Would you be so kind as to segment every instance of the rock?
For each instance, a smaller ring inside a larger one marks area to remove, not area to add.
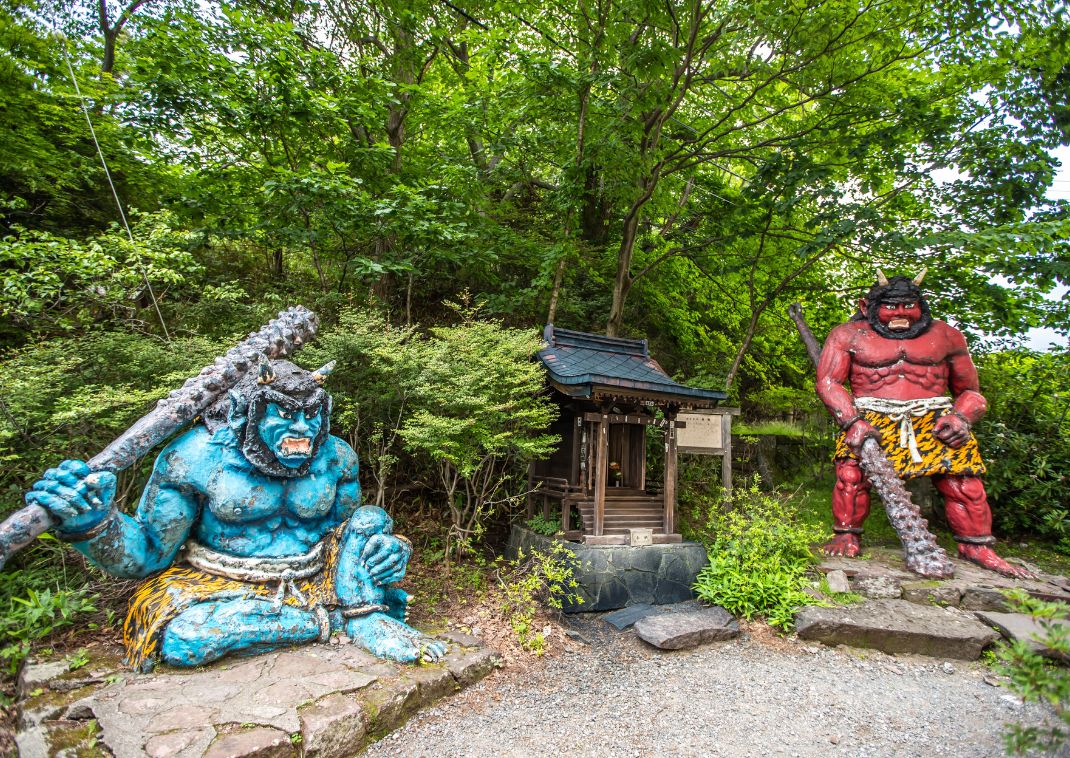
[[[494,651],[487,648],[481,648],[474,650],[454,650],[449,652],[444,660],[447,670],[462,687],[468,686],[482,679],[502,664],[500,656]]]
[[[203,731],[177,731],[165,734],[161,734],[153,737],[146,742],[144,749],[146,754],[151,758],[168,758],[178,754],[198,741],[202,741],[205,736]]]
[[[68,672],[69,664],[63,660],[39,663],[25,664],[19,674],[17,686],[17,695],[20,699],[29,697],[30,693],[40,688],[48,687],[53,680]]]
[[[902,589],[900,581],[891,576],[871,576],[869,577],[857,577],[853,583],[853,587],[856,592],[872,599],[893,599],[901,597]]]
[[[223,736],[217,739],[204,754],[202,758],[282,758],[296,755],[296,751],[288,734],[280,730],[267,727],[257,727]]]
[[[437,638],[449,642],[465,647],[475,647],[481,644],[480,638],[458,631],[446,631],[437,635]]]
[[[579,632],[571,629],[568,629],[564,631],[565,636],[572,640],[573,640],[585,645],[591,645],[591,641]]]
[[[954,609],[920,605],[902,600],[889,599],[870,601],[860,605],[840,608],[805,607],[795,616],[796,630],[800,639],[820,641],[828,645],[841,644],[864,648],[877,649],[887,653],[909,653],[964,660],[974,660],[980,657],[983,648],[997,639],[998,635],[971,615]]]
[[[356,753],[364,741],[368,725],[368,717],[360,699],[340,694],[332,694],[301,710],[301,729],[303,754],[309,758],[340,758]]]
[[[1027,643],[1034,652],[1047,657],[1066,660],[1066,656],[1060,652],[1049,648],[1040,641],[1046,633],[1043,627],[1037,621],[1027,614],[990,611],[979,611],[975,614],[981,621],[995,628],[1006,638],[1010,640],[1021,640]],[[1054,620],[1050,622],[1070,634],[1070,622]]]
[[[901,586],[903,599],[914,603],[947,606],[958,606],[961,599],[961,592],[958,587],[937,581],[914,581],[912,582],[904,582]]]
[[[949,662],[944,662],[941,667],[943,672],[950,675],[955,673],[955,669],[953,665]]]
[[[830,592],[835,593],[846,593],[851,591],[850,583],[846,573],[840,569],[836,569],[826,573],[826,578]]]
[[[610,613],[603,617],[603,621],[611,625],[618,630],[621,631],[627,628],[643,618],[662,612],[649,604],[641,603],[626,607],[626,608]]]
[[[693,647],[701,644],[734,638],[739,635],[739,624],[726,610],[718,606],[698,610],[678,613],[665,613],[644,618],[635,623],[635,632],[641,639],[661,649],[681,649]]]
[[[1008,610],[1008,604],[1000,589],[985,585],[972,585],[964,588],[959,606],[962,610],[975,611],[994,611],[1003,612]]]

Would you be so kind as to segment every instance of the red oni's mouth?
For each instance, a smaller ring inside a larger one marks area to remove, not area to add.
[[[301,455],[307,456],[311,454],[311,439],[307,437],[285,437],[280,441],[279,448],[280,454],[285,457]]]
[[[888,328],[895,331],[904,331],[909,329],[912,325],[912,320],[900,317],[891,319],[888,323]]]

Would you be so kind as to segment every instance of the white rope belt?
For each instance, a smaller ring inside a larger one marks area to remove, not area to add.
[[[189,539],[186,544],[186,561],[193,567],[211,574],[239,581],[268,583],[278,581],[279,585],[274,600],[274,606],[281,607],[288,590],[303,606],[307,606],[307,601],[296,585],[296,580],[312,577],[325,569],[324,542],[317,543],[307,554],[294,556],[272,557],[244,557],[218,552]]]
[[[863,397],[855,398],[855,406],[858,410],[875,412],[886,416],[899,424],[900,436],[899,447],[909,449],[912,461],[920,464],[923,459],[917,444],[912,418],[923,416],[932,411],[949,409],[953,407],[952,399],[945,396],[908,400],[900,400],[872,397]]]

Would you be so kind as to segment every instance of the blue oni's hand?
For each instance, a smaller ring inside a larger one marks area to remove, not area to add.
[[[373,580],[377,585],[384,586],[400,581],[404,577],[412,548],[404,541],[392,535],[382,534],[375,534],[369,538],[363,550],[362,555],[365,565]]]
[[[86,463],[76,460],[65,460],[58,467],[47,470],[25,496],[26,504],[42,506],[59,522],[59,529],[64,532],[76,533],[89,531],[104,520],[111,511],[116,489],[116,477],[108,472],[92,472]]]

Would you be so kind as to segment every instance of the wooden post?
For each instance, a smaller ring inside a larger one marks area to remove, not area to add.
[[[593,470],[595,492],[594,499],[594,536],[601,537],[604,531],[605,499],[606,492],[608,439],[608,416],[603,414],[601,420],[594,424],[595,432],[595,460]]]
[[[666,535],[675,534],[675,514],[677,474],[677,438],[674,418],[670,418],[665,434],[665,470],[664,493],[664,529]]]
[[[572,437],[572,456],[569,483],[570,486],[582,487],[582,482],[580,481],[581,471],[581,464],[582,446],[584,430],[584,422],[582,414],[577,412],[576,414]]]
[[[530,520],[534,515],[534,497],[533,493],[534,481],[534,462],[529,464],[527,487],[526,508],[526,520]]]
[[[727,495],[730,495],[732,491],[732,453],[731,430],[731,423],[732,417],[730,413],[725,413],[721,416],[722,424],[722,445],[723,449],[722,466],[722,475],[723,485]]]

